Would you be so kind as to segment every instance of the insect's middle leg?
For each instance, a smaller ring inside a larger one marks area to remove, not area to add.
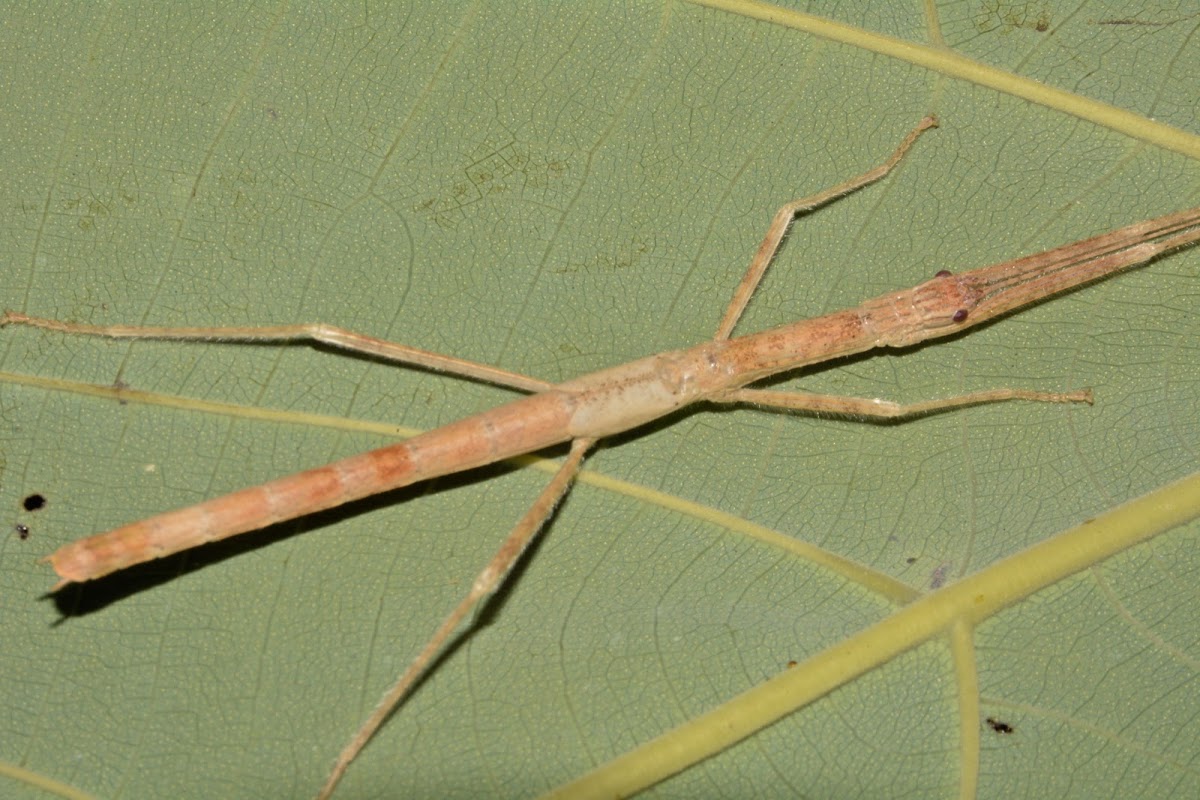
[[[925,117],[905,138],[890,157],[882,164],[856,177],[816,194],[795,200],[781,207],[774,217],[766,235],[745,275],[739,284],[714,336],[715,340],[727,339],[741,316],[751,296],[759,284],[790,226],[798,214],[816,209],[841,197],[880,180],[893,170],[924,131],[937,125],[937,119],[931,115]]]

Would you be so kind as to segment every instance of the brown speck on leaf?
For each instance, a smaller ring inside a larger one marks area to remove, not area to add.
[[[994,732],[1002,734],[1011,734],[1014,732],[1014,728],[1007,723],[990,716],[986,718],[986,722],[988,725]]]

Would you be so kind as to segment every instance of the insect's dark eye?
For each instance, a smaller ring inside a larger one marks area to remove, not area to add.
[[[935,273],[935,278],[941,278],[953,276],[952,275],[951,271],[947,270],[941,270]]]
[[[966,309],[959,309],[953,314],[952,319],[955,323],[962,323],[967,319],[968,313]]]

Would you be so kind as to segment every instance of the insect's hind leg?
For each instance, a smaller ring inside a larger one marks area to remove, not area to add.
[[[595,443],[595,439],[577,439],[572,442],[568,456],[474,581],[470,590],[433,633],[406,670],[388,691],[340,754],[324,785],[317,796],[317,800],[329,798],[349,766],[398,705],[408,696],[415,685],[427,672],[466,618],[501,586],[516,562],[541,530],[556,506],[569,490],[575,480],[587,451]]]
[[[117,339],[139,339],[222,342],[277,343],[312,341],[354,353],[370,355],[389,361],[408,364],[501,386],[532,392],[543,391],[551,387],[550,383],[492,366],[419,349],[320,323],[310,323],[272,326],[215,327],[173,327],[110,325],[106,326],[69,322],[30,316],[19,312],[5,311],[0,317],[0,326],[23,325],[73,335],[83,335]]]
[[[856,177],[816,194],[795,200],[781,207],[774,217],[765,237],[747,271],[739,284],[714,336],[715,340],[727,339],[741,316],[750,298],[759,284],[790,226],[797,214],[813,210],[843,196],[880,180],[895,168],[922,133],[938,124],[936,117],[929,115],[922,119],[884,163]]]

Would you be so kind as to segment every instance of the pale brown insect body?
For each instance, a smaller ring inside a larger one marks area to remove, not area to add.
[[[882,178],[897,164],[920,134],[937,123],[931,116],[922,121],[883,165],[822,193],[786,204],[777,214],[711,341],[686,349],[656,354],[555,385],[496,368],[381,340],[322,324],[245,328],[156,328],[66,323],[8,311],[0,319],[0,325],[26,325],[63,333],[135,338],[269,342],[306,339],[534,393],[529,396],[395,444],[137,522],[63,546],[47,558],[61,579],[54,588],[95,579],[132,565],[406,485],[570,442],[571,453],[477,578],[468,594],[447,616],[340,755],[319,796],[328,797],[353,759],[438,655],[476,605],[494,591],[572,483],[587,450],[597,439],[635,428],[696,402],[745,403],[772,408],[891,418],[966,405],[1019,399],[1046,402],[1092,402],[1089,389],[1060,393],[1004,388],[906,405],[880,400],[743,388],[776,373],[879,347],[901,347],[952,334],[1003,314],[1200,241],[1200,207],[1164,216],[1041,253],[958,274],[942,270],[916,287],[886,294],[850,309],[732,339],[730,335],[796,214],[812,209]]]

